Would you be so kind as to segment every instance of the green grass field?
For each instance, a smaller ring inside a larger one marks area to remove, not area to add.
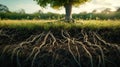
[[[53,20],[0,20],[0,27],[4,27],[15,28],[26,28],[30,29],[41,28],[45,29],[56,28],[70,29],[71,28],[86,28],[95,29],[110,28],[111,29],[120,28],[120,20],[76,20],[76,23],[66,23],[61,21]]]

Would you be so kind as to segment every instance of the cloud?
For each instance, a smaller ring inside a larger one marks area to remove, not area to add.
[[[82,5],[78,8],[74,8],[73,11],[73,13],[77,13],[85,11],[89,12],[93,12],[91,11],[95,10],[101,11],[107,8],[109,8],[113,11],[115,11],[117,7],[120,7],[120,0],[93,0],[90,2],[88,2]]]
[[[120,0],[92,0],[91,3],[100,7],[120,7]]]

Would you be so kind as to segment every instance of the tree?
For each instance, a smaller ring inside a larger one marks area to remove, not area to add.
[[[107,8],[100,13],[102,13],[109,14],[111,11],[111,9],[109,8]]]
[[[37,4],[38,4],[42,7],[46,7],[49,3],[50,6],[54,8],[58,8],[62,6],[64,6],[66,14],[65,17],[65,21],[70,22],[72,22],[73,21],[71,11],[72,13],[72,6],[80,6],[78,5],[86,2],[90,0],[33,0],[37,2]]]
[[[9,10],[7,6],[0,4],[0,12],[5,12],[3,13],[9,12]]]
[[[120,8],[119,7],[116,11],[116,12],[120,12]]]
[[[18,9],[18,13],[23,14],[25,14],[25,10],[24,9],[20,9],[19,11]]]
[[[97,13],[97,10],[93,10],[92,13]]]
[[[39,11],[34,12],[34,14],[43,14],[43,11],[41,10],[37,10]]]

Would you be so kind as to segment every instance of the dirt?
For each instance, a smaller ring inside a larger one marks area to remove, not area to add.
[[[63,29],[56,30],[50,29],[52,30],[46,30],[36,29],[37,30],[20,29],[0,28],[0,67],[10,67],[8,66],[17,67],[120,67],[120,63],[119,65],[120,59],[120,41],[119,37],[120,35],[117,35],[120,33],[119,30],[117,32],[113,32],[113,30],[105,30],[107,29],[100,30],[96,30],[80,29],[62,30]]]

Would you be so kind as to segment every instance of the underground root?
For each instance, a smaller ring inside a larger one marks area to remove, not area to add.
[[[32,35],[24,41],[19,44],[16,44],[13,49],[11,45],[9,45],[5,46],[2,52],[1,57],[3,57],[7,52],[11,52],[10,56],[11,60],[14,63],[16,60],[16,66],[19,67],[27,67],[25,66],[34,67],[46,67],[44,66],[51,67],[65,67],[63,66],[72,67],[105,67],[109,64],[113,65],[112,64],[117,67],[117,64],[113,63],[113,61],[111,60],[108,61],[107,59],[112,58],[110,57],[107,58],[108,54],[110,54],[111,47],[112,48],[116,48],[115,51],[118,52],[117,57],[118,55],[118,60],[120,60],[119,55],[120,57],[120,46],[116,44],[116,45],[107,42],[103,39],[102,39],[98,33],[93,31],[89,31],[81,30],[81,32],[74,37],[69,31],[61,30],[59,33],[59,35],[57,35],[51,31],[45,32],[39,33],[41,34]]]

